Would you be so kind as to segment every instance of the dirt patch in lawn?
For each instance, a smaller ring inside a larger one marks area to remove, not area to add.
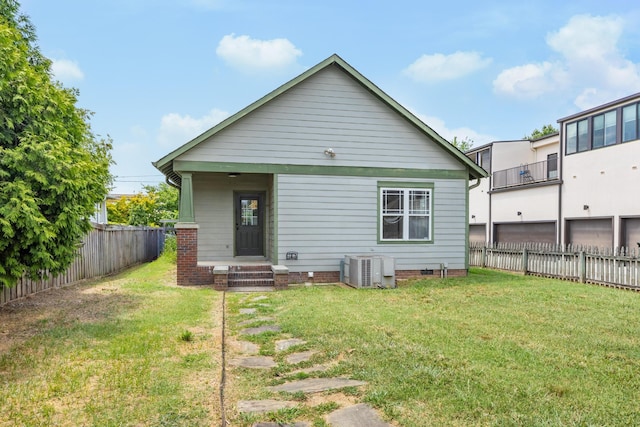
[[[81,282],[61,288],[55,288],[35,294],[19,300],[13,301],[0,307],[0,354],[6,353],[13,347],[20,344],[31,337],[54,326],[58,326],[75,322],[94,322],[105,318],[115,312],[131,307],[137,303],[131,295],[124,295],[120,290],[121,285],[128,279],[119,279],[117,277],[110,281],[89,281]]]

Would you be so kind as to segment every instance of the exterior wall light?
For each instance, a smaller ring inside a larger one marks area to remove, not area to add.
[[[588,210],[590,209],[589,205],[585,205],[587,204],[583,205],[583,210]]]
[[[331,157],[332,158],[334,158],[336,154],[334,150],[332,148],[328,148],[324,150],[324,154]]]

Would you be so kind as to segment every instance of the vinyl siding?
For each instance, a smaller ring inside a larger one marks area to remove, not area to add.
[[[333,66],[319,72],[175,159],[185,161],[236,162],[242,163],[401,168],[463,170],[463,165],[398,114],[338,68]],[[323,154],[326,148],[333,148],[336,153],[335,159]]]
[[[419,180],[321,176],[279,175],[277,204],[278,210],[278,246],[280,263],[287,265],[292,272],[318,271],[338,271],[344,255],[365,254],[389,255],[396,258],[396,270],[414,270],[446,263],[450,268],[465,269],[465,184],[465,180]],[[423,182],[433,185],[434,243],[378,243],[378,181]],[[289,251],[298,251],[298,261],[285,261],[285,254]]]
[[[272,213],[270,199],[271,176],[259,174],[249,175],[242,175],[236,178],[228,178],[226,174],[202,173],[193,176],[194,208],[196,222],[199,226],[198,237],[198,261],[232,260],[234,256],[234,214],[233,197],[234,191],[259,192],[265,193],[265,201],[267,205],[265,209],[265,235],[267,242],[266,253],[268,257],[272,240],[272,232],[269,226]]]

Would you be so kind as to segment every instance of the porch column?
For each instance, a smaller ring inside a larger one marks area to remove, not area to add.
[[[180,195],[179,218],[179,223],[195,223],[195,219],[193,203],[192,173],[181,173],[181,188]]]
[[[197,284],[197,277],[198,273],[197,262],[198,252],[197,254],[198,238],[198,225],[191,223],[177,223],[175,226],[177,241],[177,285],[190,285]]]

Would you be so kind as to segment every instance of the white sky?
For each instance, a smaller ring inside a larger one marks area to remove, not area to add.
[[[384,91],[421,118],[445,138],[471,138],[477,146],[495,140],[516,139],[572,113],[640,91],[640,1],[541,0],[533,2],[491,1],[427,2],[423,1],[197,0],[22,0],[22,9],[35,25],[41,51],[52,60],[55,76],[66,85],[80,89],[80,107],[93,111],[93,132],[114,139],[116,193],[140,192],[143,184],[154,184],[164,179],[151,163],[335,52]]]

